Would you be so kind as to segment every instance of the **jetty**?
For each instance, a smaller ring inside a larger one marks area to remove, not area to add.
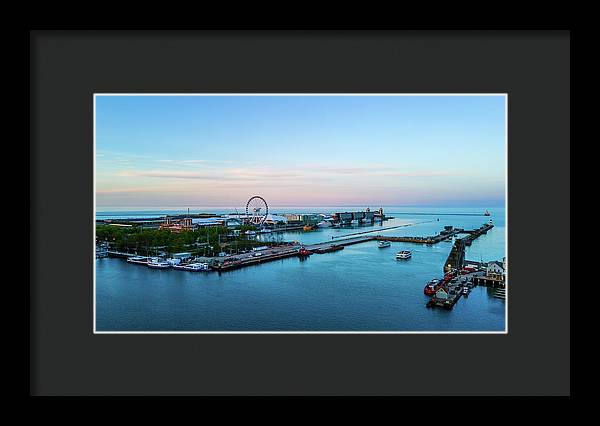
[[[469,234],[464,238],[456,239],[449,255],[443,267],[443,271],[446,273],[452,270],[459,270],[463,268],[465,264],[465,250],[466,246],[470,246],[472,242],[480,236],[486,234],[494,225],[488,222],[477,229],[468,231],[463,229],[456,233],[464,233]]]
[[[281,251],[276,253],[250,257],[231,261],[226,261],[221,263],[217,263],[210,266],[211,269],[220,273],[221,272],[237,269],[247,266],[254,265],[271,261],[283,259],[291,257],[298,257],[299,255],[298,250],[295,248],[284,251]]]
[[[316,249],[312,251],[313,253],[322,254],[336,251],[343,250],[345,246],[341,245],[335,245],[333,244],[328,247],[321,247]]]

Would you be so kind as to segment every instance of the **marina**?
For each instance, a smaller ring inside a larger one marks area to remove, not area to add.
[[[152,280],[168,276],[170,280],[191,279],[195,277],[209,283],[222,276],[233,283],[240,277],[257,273],[269,275],[270,271],[294,269],[295,261],[302,272],[303,280],[314,274],[318,276],[326,273],[322,278],[313,278],[320,282],[325,281],[331,287],[334,283],[326,278],[328,272],[341,268],[354,271],[350,283],[358,277],[357,268],[371,271],[386,283],[384,287],[390,291],[395,287],[397,292],[401,287],[393,286],[395,275],[403,276],[413,270],[419,271],[424,260],[428,265],[436,258],[432,266],[443,269],[456,245],[466,238],[471,237],[473,243],[489,233],[496,225],[483,225],[475,214],[471,219],[462,221],[460,228],[447,221],[456,221],[455,215],[441,215],[440,219],[423,217],[389,219],[388,226],[366,225],[325,226],[309,231],[298,229],[277,233],[257,233],[248,237],[263,245],[244,253],[224,253],[210,257],[195,256],[170,265],[165,255],[159,256],[154,262],[163,261],[163,268],[153,268],[148,265],[149,258],[158,256],[143,256],[113,249],[106,250],[107,259],[98,259],[97,262],[122,262],[125,267],[147,266],[138,270],[155,271]],[[471,246],[462,245],[462,257],[463,273],[474,276],[469,286],[458,286],[450,281],[444,284],[442,277],[437,290],[443,287],[448,293],[445,299],[443,292],[423,295],[423,286],[431,280],[431,267],[427,267],[421,272],[420,297],[406,295],[401,302],[394,296],[389,300],[407,306],[438,308],[439,312],[454,311],[476,311],[493,300],[505,304],[505,293],[486,293],[479,290],[490,286],[490,291],[501,288],[498,281],[482,272],[488,262],[466,260]],[[345,325],[333,325],[327,321],[305,326],[310,329],[344,329]],[[398,251],[411,251],[410,261],[396,258]],[[386,270],[390,265],[403,263],[401,271]],[[419,329],[426,324],[417,325],[405,319],[412,329]],[[376,329],[388,329],[375,320],[372,325]],[[455,240],[451,248],[442,243],[450,238]],[[399,246],[396,250],[390,251],[380,248],[381,243],[385,247]],[[368,259],[374,256],[381,259],[371,266]],[[253,329],[269,328],[267,324],[258,325],[254,322]],[[371,291],[382,287],[383,281],[374,286],[370,285]],[[436,321],[435,329],[444,329],[445,325]],[[453,326],[451,321],[446,327],[469,327],[465,324]],[[328,266],[323,270],[319,259],[323,259]],[[341,286],[340,291],[344,291],[344,281],[335,284]],[[346,317],[347,326],[351,327],[353,321]],[[276,234],[282,236],[281,242],[274,242],[279,240]],[[480,257],[477,250],[472,257]],[[363,261],[359,261],[360,256],[366,256]],[[463,298],[466,303],[458,303]],[[205,266],[193,266],[201,263]],[[416,248],[408,250],[411,245]]]

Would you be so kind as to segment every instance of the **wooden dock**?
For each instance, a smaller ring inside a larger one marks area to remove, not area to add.
[[[506,284],[504,280],[493,277],[489,277],[484,275],[485,276],[478,276],[473,278],[473,280],[475,284],[487,287],[500,288],[505,288]]]

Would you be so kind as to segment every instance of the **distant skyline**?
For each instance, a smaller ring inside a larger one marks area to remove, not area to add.
[[[100,95],[96,97],[96,208],[211,207],[242,206],[251,195],[261,195],[273,206],[487,206],[505,206],[505,96],[188,96],[122,96]]]

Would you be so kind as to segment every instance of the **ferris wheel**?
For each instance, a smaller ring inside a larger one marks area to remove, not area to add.
[[[263,197],[257,196],[252,196],[248,201],[246,207],[246,217],[252,224],[257,225],[261,225],[266,220],[268,213],[268,206],[266,202]]]

